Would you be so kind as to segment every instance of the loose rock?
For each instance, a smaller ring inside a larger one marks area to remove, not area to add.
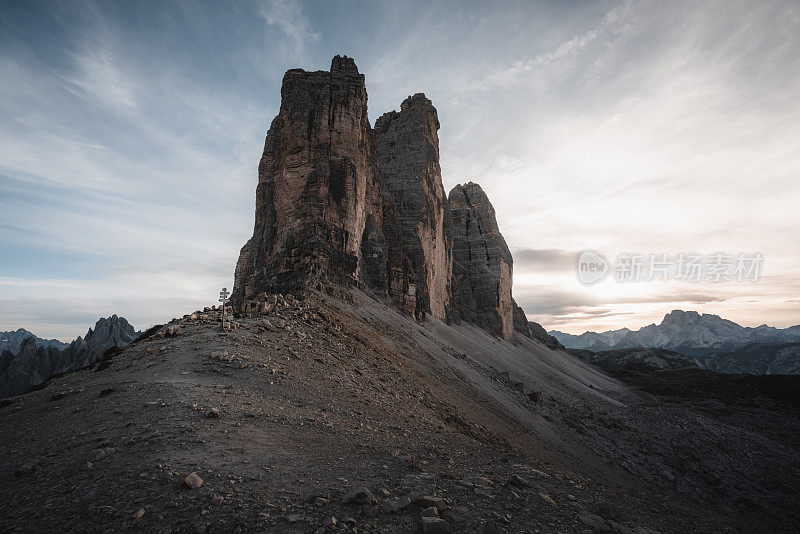
[[[432,506],[427,508],[426,508],[421,511],[421,516],[424,517],[438,517],[438,511],[436,507]]]
[[[406,509],[411,503],[410,499],[405,496],[400,497],[392,499],[385,500],[383,507],[385,511],[390,512],[397,512]]]
[[[343,503],[360,504],[376,504],[377,501],[371,491],[365,487],[358,487],[350,491],[343,499]]]
[[[187,487],[196,489],[201,487],[204,481],[196,472],[192,472],[184,478],[184,483]]]

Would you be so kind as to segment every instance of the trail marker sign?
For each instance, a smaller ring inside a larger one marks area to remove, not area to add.
[[[223,288],[219,296],[219,300],[222,304],[222,327],[224,331],[225,325],[225,305],[228,300],[230,294],[227,289],[228,288]]]

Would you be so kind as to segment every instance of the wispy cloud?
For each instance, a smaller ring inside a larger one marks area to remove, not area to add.
[[[484,90],[497,86],[507,86],[519,79],[521,75],[532,72],[538,67],[561,62],[568,58],[576,56],[588,47],[600,34],[601,29],[594,29],[569,39],[561,43],[554,49],[538,55],[532,59],[523,61],[517,61],[511,66],[496,72],[490,73],[486,78],[484,84],[475,86],[475,88]]]
[[[503,233],[515,256],[515,295],[534,320],[569,331],[639,326],[657,320],[673,307],[692,307],[749,324],[789,325],[800,322],[795,296],[800,290],[800,251],[797,246],[800,160],[800,5],[787,1],[551,3],[531,2],[468,5],[460,2],[337,4],[278,0],[256,4],[202,3],[203,10],[167,3],[156,13],[135,3],[10,8],[0,20],[0,283],[1,324],[24,326],[47,336],[74,337],[103,313],[123,313],[139,327],[185,313],[230,283],[238,249],[251,234],[258,161],[268,123],[278,110],[281,77],[286,67],[323,68],[335,52],[354,56],[368,83],[371,119],[398,107],[404,96],[424,90],[439,110],[441,160],[446,188],[471,179],[481,183],[495,206]],[[641,284],[620,289],[611,284],[580,286],[574,272],[574,254],[586,248],[605,253],[761,252],[766,259],[764,278],[752,286]]]
[[[314,31],[304,11],[302,4],[296,0],[268,0],[259,5],[259,14],[265,21],[268,29],[280,32],[287,42],[282,44],[283,49],[295,57],[303,57],[308,47],[320,41],[321,34]]]
[[[579,254],[579,252],[572,252],[556,249],[519,249],[513,251],[514,268],[523,271],[546,272],[550,271],[563,272],[574,272]]]
[[[75,74],[65,78],[69,90],[77,89],[79,94],[94,101],[103,103],[114,108],[125,108],[133,110],[137,107],[135,89],[129,80],[123,68],[108,54],[101,51],[97,51],[87,54],[77,54],[75,58],[76,65]]]

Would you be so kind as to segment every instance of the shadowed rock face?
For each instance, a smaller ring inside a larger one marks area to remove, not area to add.
[[[446,320],[450,302],[450,282],[452,267],[452,220],[442,180],[439,162],[438,121],[437,111],[423,93],[408,97],[402,104],[400,112],[392,111],[381,116],[376,122],[374,133],[382,180],[398,213],[406,257],[410,260],[417,277],[417,307],[441,320]]]
[[[317,279],[339,282],[354,282],[391,297],[402,310],[413,311],[416,307],[414,275],[410,263],[404,258],[401,233],[394,208],[381,191],[377,160],[367,110],[367,94],[363,76],[350,58],[337,56],[333,59],[330,72],[295,69],[287,71],[283,79],[281,107],[268,132],[259,168],[254,235],[242,249],[236,270],[232,304],[240,307],[261,293],[283,292],[302,287]]]
[[[281,109],[269,128],[259,169],[254,235],[240,251],[231,302],[242,313],[259,313],[269,293],[285,293],[322,283],[353,284],[392,299],[399,309],[421,319],[426,313],[447,322],[452,320],[470,322],[508,340],[515,331],[536,340],[523,311],[512,300],[512,257],[497,225],[494,209],[478,184],[459,185],[446,197],[439,164],[438,115],[430,100],[420,93],[403,100],[400,111],[391,111],[378,118],[373,131],[368,121],[365,81],[351,58],[335,56],[329,71],[288,70],[283,79]]]
[[[22,342],[31,336],[35,339],[37,347],[53,347],[60,350],[65,349],[69,344],[60,341],[56,339],[45,339],[37,337],[32,333],[22,328],[20,328],[15,331],[0,332],[0,352],[6,350],[13,354],[19,352]],[[2,373],[2,364],[0,364],[0,373]]]
[[[606,351],[593,352],[588,350],[574,349],[568,349],[571,354],[583,360],[608,370],[638,371],[643,372],[657,370],[695,368],[702,367],[701,362],[695,358],[665,349],[655,348],[625,348]]]
[[[50,346],[37,346],[37,337],[28,337],[22,342],[19,352],[15,355],[5,349],[0,355],[0,398],[21,394],[55,374],[74,371],[92,363],[108,349],[112,347],[126,346],[138,337],[139,333],[124,318],[113,315],[108,318],[100,318],[95,325],[94,329],[90,328],[84,338],[79,337],[63,350]]]
[[[511,295],[513,262],[511,254],[498,228],[494,209],[480,186],[471,182],[464,185],[458,185],[448,194],[453,222],[453,316],[482,327],[506,339],[512,339],[514,330],[514,303]]]

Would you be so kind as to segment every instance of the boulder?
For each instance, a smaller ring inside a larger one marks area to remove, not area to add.
[[[445,511],[448,507],[443,498],[439,497],[431,496],[422,496],[415,496],[411,499],[413,503],[423,508],[435,507],[439,511]]]
[[[410,499],[406,496],[402,496],[398,498],[389,499],[384,502],[383,507],[384,511],[389,512],[397,512],[406,509],[411,503]]]

